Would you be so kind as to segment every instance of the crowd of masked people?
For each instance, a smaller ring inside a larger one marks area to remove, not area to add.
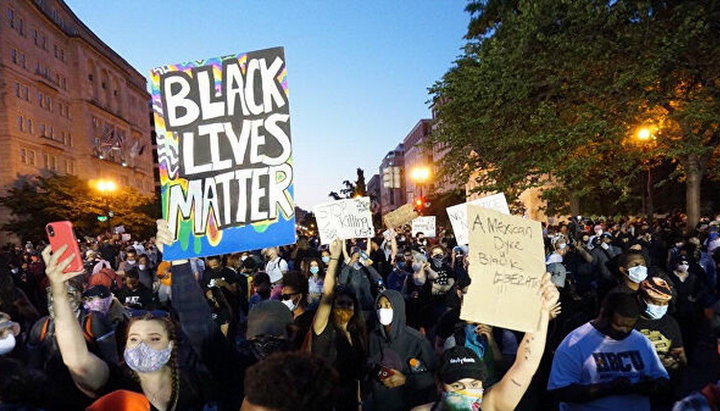
[[[685,410],[716,409],[720,396],[720,385],[711,382],[720,376],[720,305],[717,272],[720,261],[720,218],[704,219],[689,232],[681,213],[650,221],[642,218],[591,219],[579,217],[543,225],[547,273],[540,287],[541,321],[536,332],[524,333],[460,319],[463,304],[493,304],[465,298],[472,281],[468,268],[468,245],[457,244],[451,230],[440,227],[436,236],[412,232],[409,226],[379,231],[374,238],[339,241],[320,246],[318,238],[301,235],[293,245],[204,258],[163,262],[162,247],[173,242],[165,221],[159,221],[157,236],[144,242],[123,242],[118,235],[82,241],[83,272],[67,272],[68,261],[59,258],[64,250],[52,250],[43,243],[5,248],[0,259],[0,410],[156,409],[161,410],[574,410]]]

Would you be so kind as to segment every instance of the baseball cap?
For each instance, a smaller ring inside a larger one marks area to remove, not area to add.
[[[83,297],[96,297],[105,298],[110,297],[111,294],[109,288],[103,285],[94,285],[89,288],[83,293]]]

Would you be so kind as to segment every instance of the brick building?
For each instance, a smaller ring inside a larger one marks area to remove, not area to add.
[[[429,181],[420,185],[413,181],[412,174],[412,170],[416,167],[422,167],[433,168],[432,153],[424,145],[431,132],[432,120],[428,119],[421,119],[413,128],[404,139],[403,144],[405,150],[403,158],[405,171],[404,176],[405,197],[407,202],[410,202],[421,195],[426,196],[432,192],[433,178],[431,177]]]
[[[380,169],[381,182],[380,189],[380,213],[385,214],[403,205],[406,201],[404,189],[404,174],[403,170],[404,162],[404,148],[402,143],[386,155],[381,162]]]
[[[0,29],[0,149],[4,154],[4,161],[0,162],[0,188],[2,192],[21,175],[35,175],[51,172],[76,175],[84,179],[108,178],[126,186],[131,186],[148,195],[155,193],[149,100],[145,78],[86,27],[62,0],[6,0],[1,3],[2,21]]]

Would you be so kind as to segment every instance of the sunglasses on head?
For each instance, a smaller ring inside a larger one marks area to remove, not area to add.
[[[170,312],[163,310],[148,310],[134,309],[130,309],[129,312],[132,318],[138,317],[142,317],[147,315],[153,318],[166,318],[170,317]]]
[[[281,295],[282,300],[288,300],[292,298],[292,297],[301,293],[297,292],[296,293],[292,293],[282,294]]]

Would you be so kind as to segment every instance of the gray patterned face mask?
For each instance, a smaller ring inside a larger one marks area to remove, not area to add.
[[[167,348],[159,350],[150,347],[143,342],[142,342],[133,348],[126,348],[124,354],[124,358],[127,365],[134,371],[141,373],[149,373],[157,371],[165,365],[169,360],[171,356],[173,345],[171,341]]]

